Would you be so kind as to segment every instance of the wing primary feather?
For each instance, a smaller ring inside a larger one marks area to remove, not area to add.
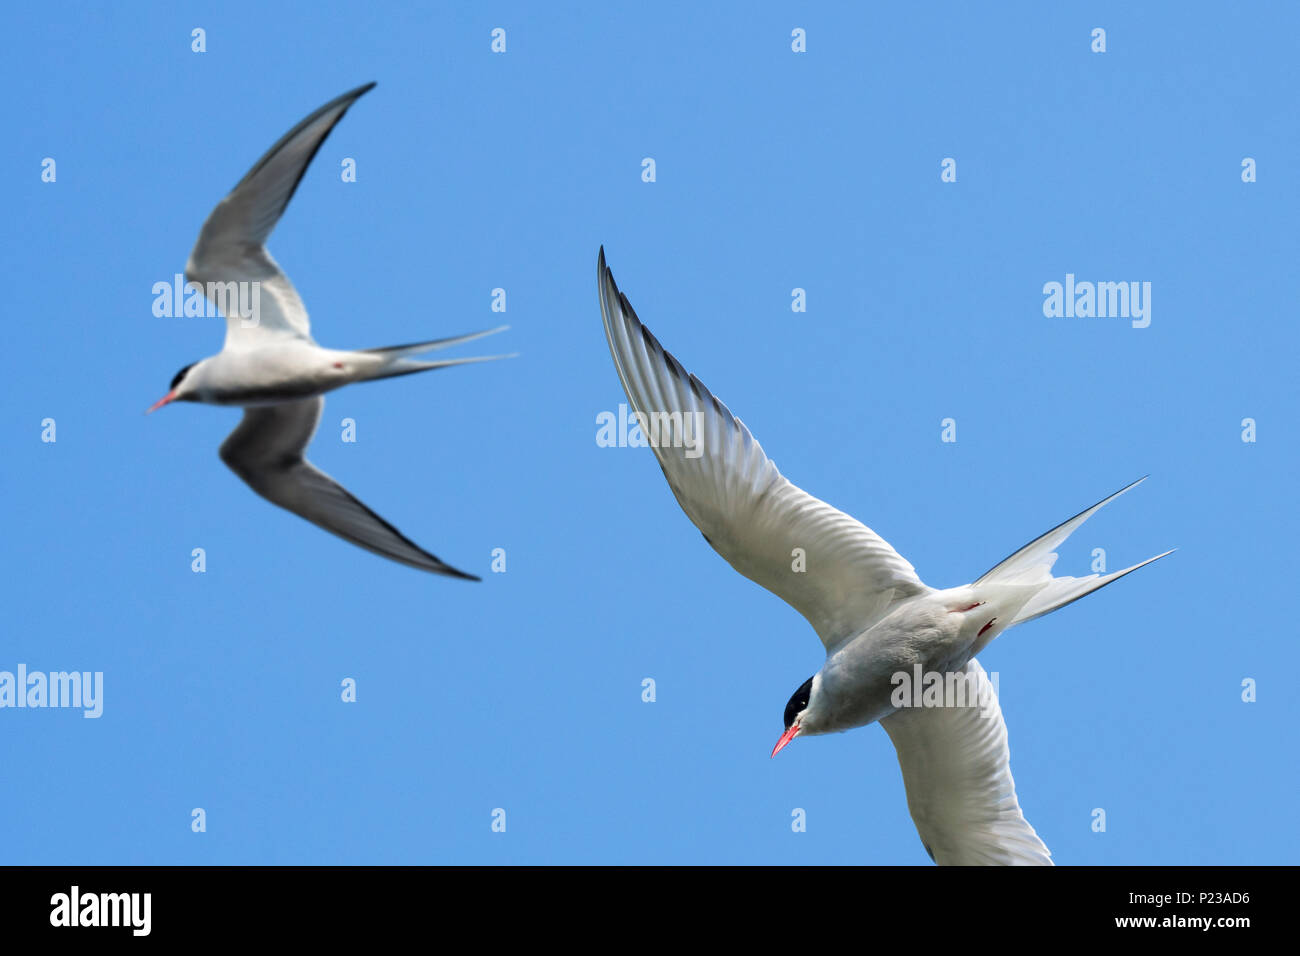
[[[934,706],[900,709],[879,721],[895,746],[904,781],[909,810],[928,855],[939,865],[1052,865],[1050,851],[1025,818],[1018,801],[1011,771],[1006,727],[995,691],[978,661],[973,658],[959,671],[975,680],[977,699],[962,706]]]
[[[598,293],[605,335],[618,378],[643,430],[652,426],[646,438],[676,500],[707,541],[736,570],[783,599],[809,620],[828,651],[881,618],[896,601],[928,591],[910,564],[865,525],[798,488],[786,479],[743,422],[666,348],[640,318],[610,271],[602,248],[598,256]],[[795,548],[807,549],[812,573],[796,572],[791,561]],[[659,427],[680,427],[683,432],[664,443]],[[695,436],[687,442],[688,416]]]
[[[374,80],[341,95],[325,104],[306,117],[274,143],[241,179],[230,192],[234,192],[252,179],[274,158],[277,153],[303,130],[341,104],[346,104],[306,157],[280,208],[281,214],[292,198],[307,169],[332,130],[343,117],[354,101],[378,85]]]
[[[226,314],[226,348],[236,350],[258,347],[275,337],[311,340],[309,316],[295,288],[267,250],[266,241],[286,209],[316,154],[353,102],[376,85],[371,82],[335,98],[303,119],[266,151],[224,198],[213,208],[201,228],[186,265],[186,279],[202,287],[206,298]],[[237,289],[240,312],[231,312],[231,297]],[[256,310],[251,314],[242,311],[246,306]]]
[[[338,482],[306,460],[303,453],[318,424],[324,400],[320,397],[246,409],[242,421],[220,447],[220,457],[250,488],[269,501],[366,550],[417,569],[468,580],[481,580],[476,576],[454,568],[410,540],[395,527],[346,490]]]

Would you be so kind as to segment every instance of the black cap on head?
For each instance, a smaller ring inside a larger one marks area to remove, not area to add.
[[[187,372],[198,363],[192,363],[184,367],[175,375],[169,387],[169,391],[175,389],[184,377]]]
[[[811,677],[802,684],[790,699],[786,706],[784,713],[784,726],[788,729],[793,723],[798,714],[807,706],[810,698],[813,678]]]

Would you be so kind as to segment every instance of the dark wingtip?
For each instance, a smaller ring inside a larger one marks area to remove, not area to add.
[[[472,581],[481,582],[481,577],[465,572],[444,563],[441,567],[426,569],[432,572],[460,579]]]
[[[297,178],[288,193],[278,215],[282,215],[295,194],[298,186],[324,142],[334,127],[341,121],[354,101],[377,85],[376,81],[372,81],[337,97],[308,114],[271,146],[244,175],[231,191],[236,191],[255,176],[278,152],[307,126],[325,113],[342,105],[340,112],[328,129],[323,133],[310,154],[306,158],[298,172]]]

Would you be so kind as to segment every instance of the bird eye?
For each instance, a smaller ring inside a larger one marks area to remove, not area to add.
[[[194,363],[191,364],[184,367],[175,375],[169,387],[169,390],[174,390],[184,377],[191,367],[192,368]]]
[[[806,708],[810,699],[813,678],[809,678],[805,683],[798,688],[787,704],[783,717],[785,727],[789,727],[800,712]]]

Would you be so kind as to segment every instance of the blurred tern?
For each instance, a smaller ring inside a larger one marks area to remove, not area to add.
[[[203,287],[206,297],[225,312],[226,336],[222,352],[180,369],[165,396],[148,409],[149,413],[176,400],[244,407],[244,419],[220,447],[220,458],[251,488],[266,499],[371,552],[421,570],[478,581],[416,545],[303,457],[319,422],[324,404],[323,394],[344,385],[510,356],[493,356],[425,361],[411,357],[470,341],[506,328],[404,345],[354,351],[323,349],[311,336],[307,312],[295,288],[264,247],[321,144],[354,101],[376,85],[371,82],[333,100],[306,117],[275,144],[213,210],[201,230],[186,267],[186,281]]]
[[[743,423],[655,340],[616,285],[601,248],[598,264],[598,288],[605,331],[618,374],[644,436],[659,435],[648,441],[679,504],[712,547],[739,572],[783,599],[808,620],[826,648],[826,664],[794,693],[783,713],[784,731],[771,756],[795,738],[843,731],[879,721],[896,747],[911,815],[927,852],[938,864],[1051,864],[1050,852],[1022,815],[1010,770],[1006,729],[992,684],[974,656],[1008,628],[1052,612],[1165,555],[1117,572],[1080,578],[1050,575],[1057,549],[1084,521],[1139,480],[1036,539],[966,586],[941,590],[925,586],[910,563],[864,524],[806,493],[784,478]],[[921,706],[897,696],[901,675],[938,674],[959,694]],[[696,422],[691,442],[665,441],[661,426],[687,429]],[[792,559],[802,548],[807,570],[799,570]]]

